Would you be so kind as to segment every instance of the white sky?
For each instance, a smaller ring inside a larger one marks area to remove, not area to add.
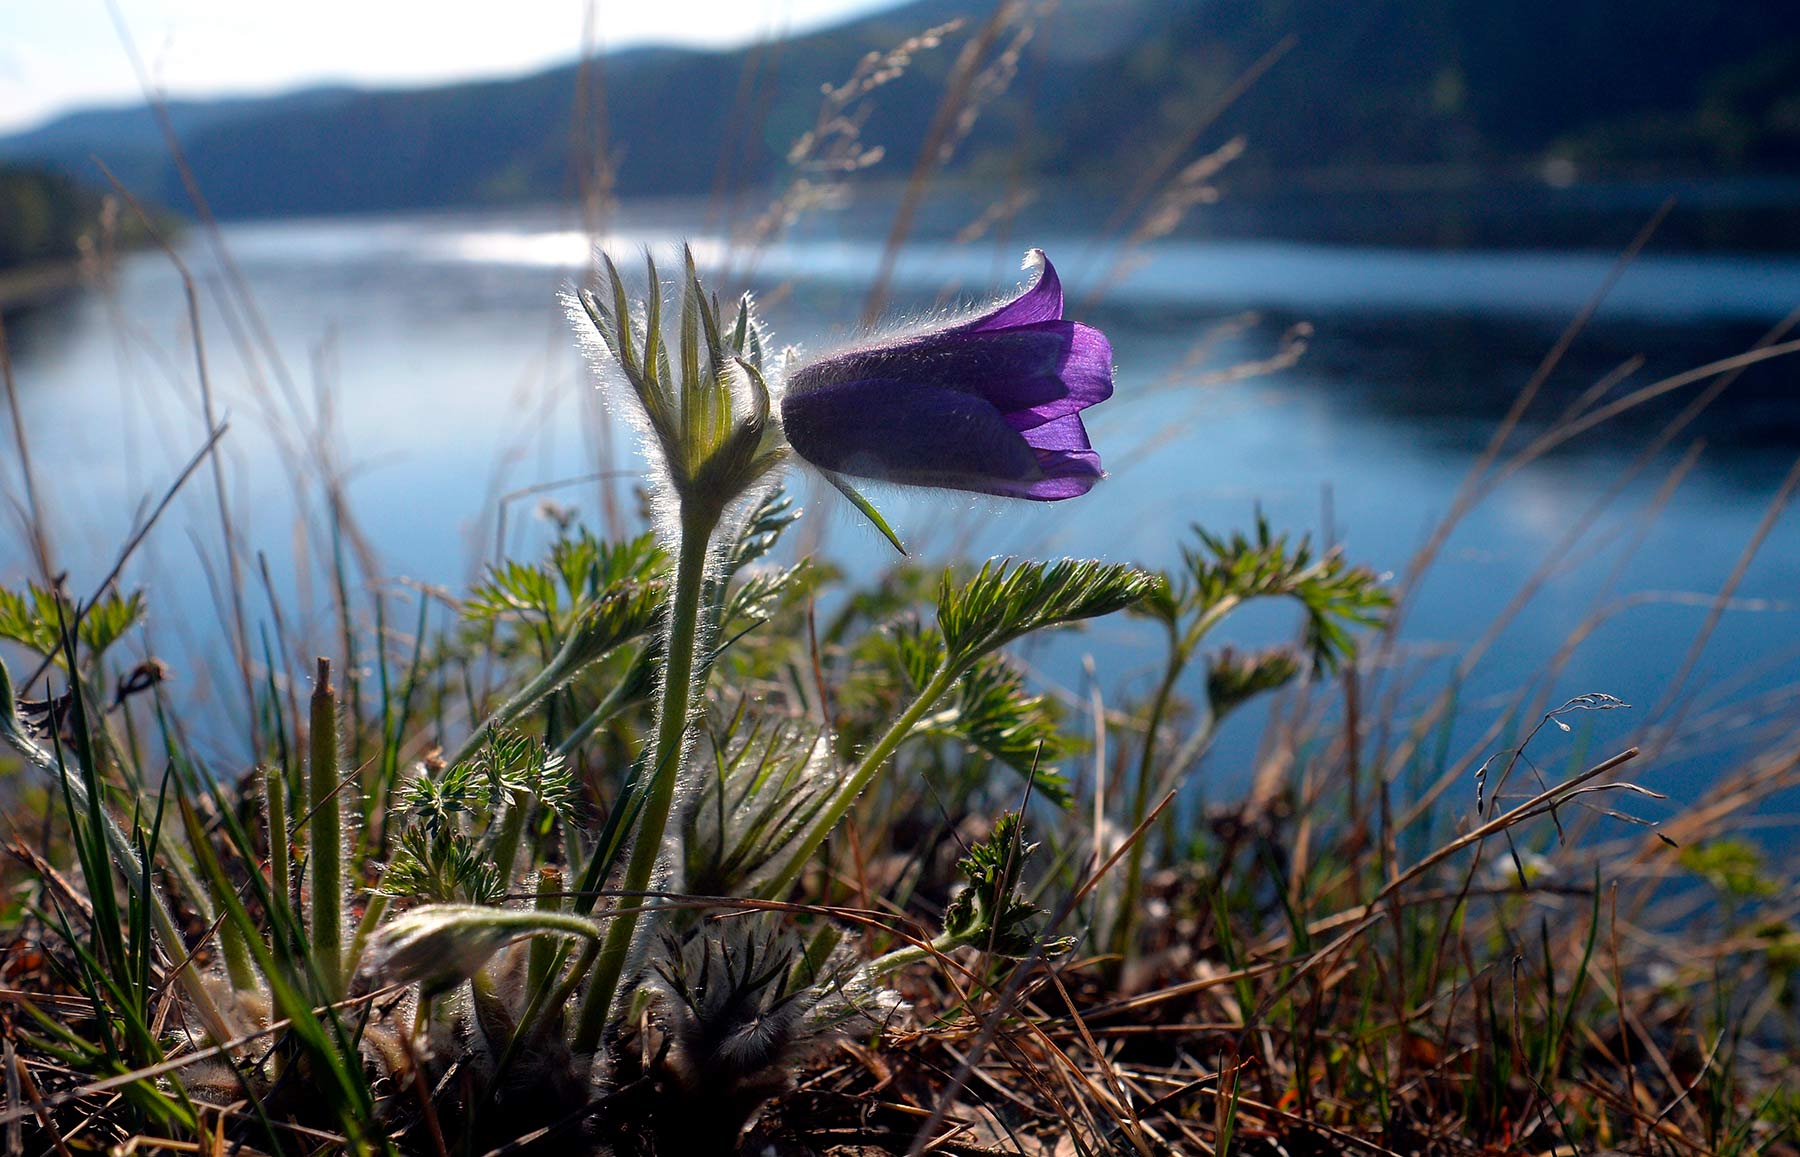
[[[369,85],[410,85],[481,76],[511,75],[571,59],[579,52],[586,13],[593,9],[602,49],[654,42],[717,47],[803,30],[898,3],[891,0],[115,0],[154,84],[173,97],[272,92],[320,82],[343,81]],[[140,87],[105,0],[0,0],[0,133],[28,127],[70,107],[138,100]]]

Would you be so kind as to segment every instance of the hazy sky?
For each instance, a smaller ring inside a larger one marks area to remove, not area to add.
[[[114,0],[154,85],[174,96],[267,92],[328,80],[375,84],[416,84],[475,76],[514,74],[571,58],[579,51],[586,14],[593,9],[602,48],[657,41],[718,47],[815,27],[858,13],[895,5],[896,0],[370,0]],[[28,126],[71,106],[136,100],[141,90],[105,0],[0,0],[0,133]]]

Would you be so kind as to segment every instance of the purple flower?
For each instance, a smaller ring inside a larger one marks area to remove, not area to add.
[[[1062,318],[1063,296],[1057,273],[1040,250],[1033,250],[1026,262],[1040,267],[1038,280],[1020,295],[975,318],[823,358],[789,374],[779,410],[787,440],[798,456],[829,473],[1047,501],[1084,495],[1102,475],[1099,457],[1090,443],[1079,412],[1112,395],[1111,346],[1100,330]]]

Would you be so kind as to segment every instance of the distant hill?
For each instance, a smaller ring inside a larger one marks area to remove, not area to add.
[[[1420,166],[1513,169],[1555,157],[1606,168],[1674,172],[1800,172],[1800,3],[1786,0],[1513,0],[1497,5],[1441,0],[1062,0],[1024,50],[1016,80],[984,113],[954,163],[968,171],[1043,177],[1112,190],[1127,186],[1176,143],[1246,68],[1290,34],[1296,46],[1195,145],[1196,152],[1243,132],[1251,145],[1234,178],[1273,181],[1322,170],[1352,173]],[[545,201],[571,196],[578,115],[574,64],[519,78],[409,90],[316,89],[268,98],[173,103],[168,110],[201,186],[221,217],[292,215]],[[764,184],[783,173],[788,145],[814,121],[822,84],[846,78],[860,57],[961,13],[971,20],[948,46],[918,56],[905,78],[879,91],[864,137],[887,148],[886,171],[902,177],[925,137],[958,47],[991,14],[992,4],[922,0],[776,45],[721,52],[645,48],[606,56],[598,65],[608,149],[620,194],[679,194]],[[80,111],[0,141],[0,159],[33,161],[92,177],[88,154],[100,154],[134,189],[171,205],[186,203],[152,117],[142,108]]]

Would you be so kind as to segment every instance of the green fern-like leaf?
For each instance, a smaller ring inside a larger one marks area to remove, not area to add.
[[[910,616],[897,620],[886,635],[893,648],[893,657],[915,690],[922,689],[943,664],[945,657],[945,647],[942,635],[936,628],[927,626],[914,617]]]
[[[402,791],[403,808],[433,830],[455,827],[465,817],[497,812],[513,796],[527,796],[571,821],[580,794],[565,760],[529,734],[509,728],[488,727],[480,744],[471,756],[434,776],[415,776]]]
[[[567,587],[571,592],[584,591],[590,599],[605,591],[626,584],[648,583],[665,574],[669,567],[669,558],[654,534],[648,533],[617,543],[602,541],[584,530],[574,546],[566,548],[568,557],[560,557],[557,548],[553,548],[552,559],[564,574]],[[577,565],[584,562],[586,566],[585,572]]]
[[[767,495],[753,508],[726,551],[722,564],[708,580],[705,601],[713,631],[728,638],[769,619],[784,597],[794,591],[796,581],[811,570],[806,559],[790,567],[774,569],[750,569],[774,550],[782,534],[799,519],[801,512],[787,495],[778,489]]]
[[[33,597],[37,592],[35,586],[22,593],[0,588],[0,638],[13,642],[30,649],[41,655],[49,655],[57,650],[57,638],[53,625],[49,628],[38,611],[37,600]]]
[[[1033,780],[1034,790],[1062,808],[1072,807],[1074,800],[1068,780],[1053,768],[1055,762],[1069,754],[1076,745],[1060,729],[1056,701],[1028,692],[1022,675],[1013,665],[997,657],[987,657],[961,680],[951,705],[922,723],[924,733],[958,740],[989,755]]]
[[[1208,701],[1214,717],[1220,719],[1255,696],[1278,689],[1296,678],[1302,667],[1302,658],[1291,648],[1279,647],[1243,656],[1227,646],[1212,657],[1207,674]]]
[[[614,588],[586,608],[573,627],[565,644],[569,662],[582,666],[621,645],[651,633],[661,623],[666,597],[666,583],[651,583]]]
[[[989,839],[975,844],[957,866],[968,882],[945,909],[944,933],[958,943],[977,945],[1003,957],[1024,958],[1039,949],[1044,912],[1025,898],[1016,886],[1024,864],[1038,847],[1022,839],[1022,820],[1016,811],[999,815]],[[1041,946],[1046,955],[1056,955],[1071,950],[1073,939],[1057,939]]]
[[[79,635],[91,658],[97,658],[142,620],[145,612],[144,596],[140,590],[126,595],[110,594],[97,603],[87,608],[83,614]]]
[[[610,593],[626,587],[650,585],[667,572],[667,556],[650,533],[617,543],[603,541],[584,529],[554,542],[544,563],[531,564],[510,560],[489,568],[487,577],[473,588],[461,609],[466,621],[484,624],[506,621],[530,621],[541,625],[550,638],[565,636],[582,612]]]
[[[746,626],[767,620],[776,604],[788,593],[790,586],[809,569],[809,563],[803,560],[791,567],[777,570],[760,570],[750,574],[740,583],[733,587],[726,601],[720,621],[721,629],[729,633]]]
[[[736,895],[768,877],[790,851],[794,841],[827,804],[839,782],[833,772],[830,745],[818,728],[799,721],[765,717],[742,706],[723,726],[707,731],[710,773],[702,782],[688,817],[686,839],[688,888],[702,895]]]
[[[1152,591],[1161,580],[1153,574],[1131,566],[1087,560],[1062,560],[1051,563],[990,560],[967,582],[957,586],[948,572],[941,581],[938,596],[938,621],[951,662],[963,666],[1029,632],[1108,614],[1132,605]]]
[[[473,754],[436,774],[413,775],[400,789],[399,806],[404,819],[397,852],[383,874],[380,892],[395,898],[485,904],[498,903],[504,898],[505,880],[478,837],[490,831],[507,806],[538,805],[571,822],[575,819],[580,793],[564,760],[527,733],[490,726]]]
[[[548,568],[510,560],[489,569],[487,579],[476,586],[462,606],[465,618],[478,622],[529,616],[538,618],[547,624],[555,624],[561,606],[556,579]]]
[[[1393,597],[1370,569],[1349,565],[1337,549],[1316,555],[1307,536],[1294,540],[1272,533],[1266,520],[1259,518],[1253,535],[1217,536],[1195,527],[1201,547],[1184,549],[1184,572],[1171,599],[1150,601],[1151,613],[1168,612],[1171,605],[1207,626],[1241,603],[1255,599],[1284,597],[1299,601],[1306,615],[1304,647],[1315,672],[1334,672],[1354,651],[1353,627],[1380,625]]]
[[[727,580],[744,567],[766,556],[774,549],[783,533],[801,518],[802,511],[785,492],[776,489],[762,499],[751,512],[733,542],[724,560],[723,573]]]
[[[482,855],[474,841],[459,833],[445,831],[433,836],[422,826],[408,828],[400,835],[398,851],[383,872],[377,893],[397,899],[443,903],[501,904],[506,888],[497,867]]]

